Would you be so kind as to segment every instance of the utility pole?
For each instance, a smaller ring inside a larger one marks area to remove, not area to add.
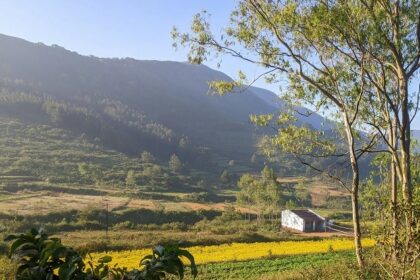
[[[109,221],[109,204],[107,199],[106,202],[106,239],[108,242],[108,237]]]
[[[108,234],[109,228],[109,202],[107,198],[104,198],[105,206],[106,210],[106,214],[105,218],[106,218],[105,224],[106,222],[105,235],[105,250],[107,254],[108,252],[108,248],[109,238]]]

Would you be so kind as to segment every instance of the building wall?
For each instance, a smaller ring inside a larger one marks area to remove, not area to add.
[[[304,231],[304,220],[289,210],[283,210],[281,216],[282,227],[289,228],[301,231]]]

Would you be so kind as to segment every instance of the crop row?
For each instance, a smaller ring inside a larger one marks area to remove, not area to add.
[[[221,263],[216,263],[200,265],[199,270],[198,280],[229,279],[254,279],[258,278],[262,275],[269,274],[276,274],[287,271],[298,270],[308,267],[319,267],[327,265],[330,263],[337,262],[346,258],[350,258],[354,254],[350,251],[342,251],[338,252],[323,253],[304,255],[279,257],[275,258],[254,260],[237,262]]]

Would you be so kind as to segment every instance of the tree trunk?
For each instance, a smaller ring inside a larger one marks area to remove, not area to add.
[[[348,141],[350,161],[351,165],[352,173],[351,196],[352,200],[352,213],[354,233],[354,237],[355,251],[358,264],[360,268],[364,268],[364,263],[362,247],[361,239],[362,237],[361,233],[360,220],[359,206],[358,197],[360,178],[358,162],[356,153],[355,148],[354,137],[350,123],[346,114],[344,117],[345,122],[347,139]]]
[[[402,168],[401,181],[404,206],[404,210],[406,223],[407,237],[407,244],[411,240],[414,212],[413,214],[412,195],[411,161],[410,151],[411,139],[411,130],[409,110],[409,102],[407,78],[403,68],[399,68],[398,74],[399,90],[400,95],[402,98],[401,114],[402,118],[402,122],[400,131],[401,151],[401,164]]]
[[[398,240],[398,214],[397,216],[398,206],[397,196],[398,190],[397,183],[396,168],[395,163],[392,159],[391,161],[390,166],[391,176],[390,174],[391,186],[391,208],[392,230],[392,249],[391,247],[392,257],[394,261],[396,261],[398,256],[397,252]]]
[[[353,231],[354,237],[355,251],[358,264],[360,268],[363,268],[364,264],[363,254],[362,250],[361,237],[362,237],[361,232],[359,212],[358,195],[353,189],[352,194],[352,213],[353,221],[354,233]]]
[[[401,49],[402,41],[401,28],[402,24],[400,14],[400,1],[395,1],[393,5],[393,10],[391,14],[395,20],[391,21],[392,27],[392,40],[394,47],[393,51],[395,60],[396,76],[398,83],[398,94],[401,99],[401,124],[399,134],[400,134],[401,148],[401,181],[404,206],[406,214],[407,229],[410,233],[412,222],[412,193],[411,170],[410,145],[411,143],[411,127],[408,85],[408,79],[406,70],[404,67],[404,59],[403,50]]]
[[[391,251],[392,259],[396,262],[398,255],[397,251],[398,241],[398,217],[397,213],[398,207],[398,188],[397,183],[398,185],[397,176],[396,163],[393,156],[391,156],[390,165],[390,174],[391,196],[391,214],[392,232],[391,236],[392,240]],[[396,129],[397,127],[395,122],[391,126],[389,130],[389,142],[392,147],[390,150],[391,154],[398,149],[398,145],[396,133]]]

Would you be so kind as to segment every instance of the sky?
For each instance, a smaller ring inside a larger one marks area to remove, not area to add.
[[[205,10],[211,14],[211,23],[213,32],[219,33],[228,22],[230,13],[236,7],[236,1],[232,0],[70,0],[66,1],[48,0],[0,0],[0,33],[21,38],[33,42],[41,42],[48,45],[56,44],[83,55],[94,55],[100,57],[131,57],[136,59],[153,60],[187,61],[186,50],[181,48],[175,50],[172,46],[171,31],[174,25],[181,31],[188,31],[193,15],[201,11]],[[227,58],[219,69],[232,77],[237,77],[238,70],[244,70],[250,80],[262,72],[257,66]],[[262,80],[257,82],[255,86],[264,87],[278,94],[278,86],[265,84]],[[420,129],[420,116],[413,121],[413,129]],[[213,68],[217,68],[217,60],[212,60],[204,63]],[[415,82],[417,88],[420,81]]]

